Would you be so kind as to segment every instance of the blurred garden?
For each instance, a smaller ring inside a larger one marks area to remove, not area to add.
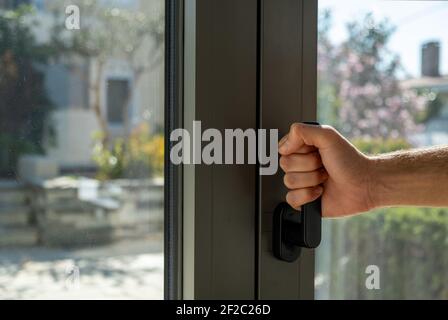
[[[131,108],[135,107],[134,97],[138,94],[139,86],[146,85],[144,77],[163,64],[163,15],[149,16],[140,11],[103,6],[95,2],[81,0],[77,2],[83,13],[85,27],[75,32],[71,32],[63,27],[65,5],[74,2],[66,1],[50,4],[44,14],[32,6],[22,5],[13,10],[0,10],[0,177],[16,179],[19,159],[22,155],[35,154],[45,155],[49,149],[63,142],[55,129],[57,125],[51,115],[53,111],[72,107],[56,101],[58,88],[48,85],[48,69],[55,65],[61,65],[69,71],[71,77],[76,77],[86,85],[82,92],[86,97],[76,98],[89,104],[75,107],[89,109],[96,119],[97,129],[92,133],[90,149],[91,166],[97,168],[97,177],[103,180],[138,177],[161,177],[163,165],[163,129],[159,123],[151,126],[144,116],[131,118]],[[114,133],[108,120],[102,82],[107,65],[111,59],[119,59],[132,72],[132,84],[124,95],[121,113],[118,117],[122,123],[121,133]],[[86,71],[79,68],[80,62],[90,64],[90,70]],[[152,43],[152,54],[145,55],[148,50],[148,43]],[[79,123],[79,129],[85,124]]]
[[[164,0],[113,1],[61,0],[57,1],[25,1],[30,5],[20,5],[21,1],[0,1],[0,299],[125,298],[163,298],[163,178],[164,20]],[[69,29],[66,24],[69,6],[77,5],[81,14],[79,29]],[[74,269],[78,274],[76,286],[66,285]]]

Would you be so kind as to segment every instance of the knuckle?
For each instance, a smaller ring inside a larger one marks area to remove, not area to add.
[[[327,125],[321,125],[321,128],[325,130],[327,132],[336,132],[336,130],[333,126]]]
[[[301,124],[296,122],[296,123],[291,124],[290,129],[290,133],[295,134],[293,135],[298,135],[301,125]]]
[[[298,200],[297,197],[292,193],[294,192],[288,192],[286,196],[286,200],[288,204],[292,206],[294,208],[296,208],[300,205]]]
[[[333,136],[337,134],[337,130],[333,127],[329,125],[323,125],[322,128],[323,129],[326,136],[329,137]]]
[[[292,174],[285,174],[283,179],[284,183],[287,188],[291,189],[293,188],[295,184],[295,180]]]
[[[296,130],[300,127],[300,124],[296,122],[294,123],[292,123],[290,127],[290,131],[292,132]]]
[[[289,166],[288,161],[286,157],[282,156],[279,161],[279,164],[283,171],[287,171]]]

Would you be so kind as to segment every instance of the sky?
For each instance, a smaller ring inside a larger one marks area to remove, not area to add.
[[[319,0],[319,10],[327,8],[331,9],[333,18],[333,26],[330,32],[331,37],[335,43],[343,41],[347,35],[345,24],[355,18],[361,18],[365,13],[373,12],[375,19],[388,18],[391,23],[397,28],[390,40],[389,47],[392,51],[400,55],[402,64],[407,72],[412,76],[416,77],[420,75],[420,48],[422,43],[431,40],[436,40],[440,42],[441,46],[440,58],[441,68],[441,74],[448,75],[448,1],[420,1],[366,0]]]

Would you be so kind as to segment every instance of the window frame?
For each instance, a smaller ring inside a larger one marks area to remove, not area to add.
[[[283,175],[280,171],[274,176],[258,176],[259,165],[194,165],[174,166],[169,159],[171,130],[184,127],[191,133],[192,120],[201,120],[203,128],[279,129],[280,135],[286,133],[291,122],[316,120],[317,52],[317,0],[289,0],[285,1],[267,0],[190,0],[182,1],[166,0],[165,103],[165,299],[312,299],[314,295],[314,250],[303,250],[300,260],[292,264],[274,259],[271,250],[271,219],[276,203],[284,200],[285,190],[282,184]],[[281,95],[270,87],[274,82]],[[289,52],[292,46],[297,54]]]
[[[165,121],[164,170],[164,281],[164,298],[168,300],[182,299],[183,262],[182,239],[183,211],[182,207],[183,199],[183,167],[173,165],[170,160],[169,154],[172,144],[169,139],[169,133],[178,128],[183,127],[183,21],[184,0],[165,0],[165,95],[164,99],[165,109],[164,117]]]

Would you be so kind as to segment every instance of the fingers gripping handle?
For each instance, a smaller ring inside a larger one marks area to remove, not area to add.
[[[315,248],[321,243],[321,196],[319,198],[302,206],[300,212],[294,209],[285,202],[280,203],[276,208],[273,215],[273,253],[278,259],[289,262],[293,262],[300,256],[301,248]],[[307,124],[320,125],[316,122],[303,122]]]
[[[303,234],[303,241],[304,247],[309,248],[316,248],[320,244],[321,240],[321,196],[319,198],[313,201],[302,206],[303,221],[301,234]],[[319,122],[303,122],[306,124],[315,125],[319,125]]]

